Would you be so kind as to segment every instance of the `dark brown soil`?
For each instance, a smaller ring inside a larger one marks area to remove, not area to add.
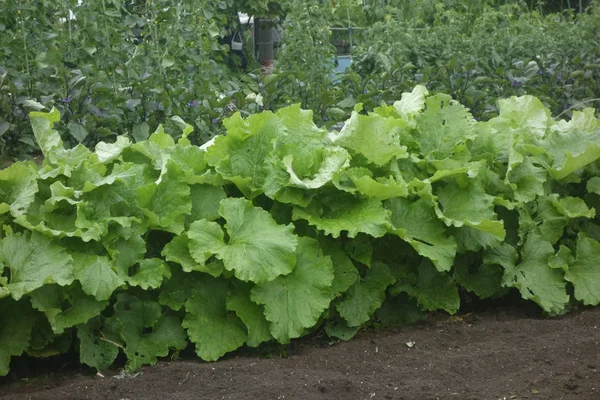
[[[406,328],[382,331],[364,331],[348,342],[329,345],[321,339],[300,342],[288,351],[288,358],[276,356],[269,358],[238,356],[214,363],[191,361],[160,362],[157,366],[145,368],[134,378],[117,379],[118,370],[103,377],[81,372],[57,373],[15,383],[1,383],[0,394],[1,399],[109,399],[113,400],[166,399],[404,399],[508,400],[515,399],[572,399],[593,400],[600,399],[600,307],[576,312],[560,318],[550,319],[512,310],[470,314],[459,317],[434,317],[423,323]]]

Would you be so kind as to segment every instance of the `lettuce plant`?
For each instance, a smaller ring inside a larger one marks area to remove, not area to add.
[[[199,148],[187,140],[192,128],[178,119],[183,134],[177,141],[160,128],[147,139],[133,143],[124,135],[112,143],[98,143],[93,152],[82,145],[66,149],[53,125],[60,119],[58,111],[30,113],[33,131],[45,158],[41,166],[22,161],[0,171],[0,375],[8,374],[11,357],[25,353],[42,358],[74,349],[83,363],[101,370],[111,366],[120,352],[125,355],[131,371],[192,343],[199,357],[210,362],[244,345],[253,347],[272,340],[283,344],[324,327],[328,335],[349,340],[362,326],[385,326],[409,323],[434,310],[456,313],[464,296],[501,297],[514,290],[550,315],[562,314],[577,305],[600,304],[600,230],[595,209],[600,201],[600,123],[592,109],[574,113],[571,121],[555,120],[538,99],[528,96],[499,100],[499,116],[478,123],[466,108],[442,94],[431,96],[421,85],[400,100],[366,114],[358,106],[339,132],[316,127],[312,113],[296,105],[243,118],[238,113],[224,122],[228,133]]]

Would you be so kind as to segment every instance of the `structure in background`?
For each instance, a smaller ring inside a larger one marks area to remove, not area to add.
[[[242,26],[250,27],[252,34],[252,40],[253,54],[257,61],[266,67],[270,67],[275,59],[278,47],[283,35],[283,29],[278,19],[258,18],[238,11],[239,20]],[[231,44],[232,51],[240,45],[243,38],[239,37],[240,43],[234,41],[235,37]],[[238,50],[241,51],[240,47]]]

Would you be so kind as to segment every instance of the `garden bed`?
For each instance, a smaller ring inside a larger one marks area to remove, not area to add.
[[[44,374],[28,381],[14,382],[18,377],[13,374],[11,384],[5,377],[0,390],[0,399],[130,399],[406,399],[478,399],[591,399],[600,397],[600,308],[587,309],[554,319],[544,318],[530,310],[513,307],[453,317],[431,316],[427,321],[410,327],[381,331],[365,330],[349,342],[333,343],[317,337],[296,342],[287,349],[287,357],[283,358],[272,352],[267,358],[240,354],[215,363],[204,363],[192,360],[162,361],[156,366],[142,368],[140,374],[134,378],[117,379],[118,369],[105,374],[104,378],[82,370],[71,370],[75,364],[55,363],[54,372],[63,368],[62,372]]]

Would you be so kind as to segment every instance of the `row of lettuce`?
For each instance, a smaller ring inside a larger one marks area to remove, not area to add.
[[[340,131],[318,128],[311,112],[294,105],[274,113],[267,111],[244,118],[237,114],[225,121],[227,133],[199,148],[187,139],[192,127],[176,119],[181,131],[175,138],[159,128],[149,139],[133,143],[124,135],[112,143],[99,143],[93,152],[82,145],[66,149],[53,125],[60,119],[59,111],[30,113],[33,130],[45,157],[41,167],[31,162],[18,162],[0,171],[0,376],[8,374],[11,358],[24,354],[40,358],[76,350],[82,363],[102,370],[112,365],[122,351],[130,371],[192,345],[200,359],[212,361],[244,345],[254,347],[271,340],[282,344],[322,329],[330,336],[349,340],[361,327],[401,325],[419,320],[428,311],[458,312],[462,297],[495,298],[517,292],[554,316],[578,306],[600,304],[600,228],[595,210],[600,202],[600,123],[591,108],[574,114],[570,121],[555,120],[538,99],[528,96],[500,100],[500,116],[478,123],[468,110],[445,95],[430,95],[419,85],[400,100],[365,114],[358,105]]]

